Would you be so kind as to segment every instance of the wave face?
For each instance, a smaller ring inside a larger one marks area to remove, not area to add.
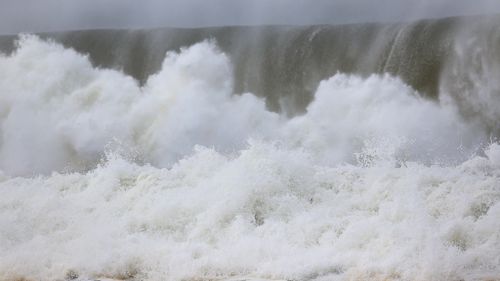
[[[344,26],[280,27],[234,27],[189,30],[165,29],[142,31],[81,31],[55,34],[27,35],[0,38],[4,54],[0,56],[0,274],[0,280],[47,280],[108,278],[138,280],[228,280],[232,278],[260,278],[278,280],[482,280],[500,278],[500,145],[494,141],[499,129],[499,30],[497,17],[448,19],[405,24],[371,24]]]
[[[149,77],[160,70],[166,52],[179,50],[205,40],[214,40],[222,52],[232,61],[235,93],[249,92],[266,99],[267,106],[274,111],[285,111],[289,116],[302,113],[313,98],[319,83],[338,73],[354,74],[366,77],[372,74],[389,74],[399,77],[423,96],[438,99],[451,95],[466,116],[486,115],[481,118],[498,132],[498,114],[492,113],[498,106],[498,69],[500,58],[498,47],[500,43],[500,16],[483,16],[479,17],[460,17],[399,24],[361,24],[334,26],[327,25],[296,27],[279,26],[263,27],[232,27],[185,29],[168,28],[147,30],[94,30],[39,34],[43,38],[54,40],[83,54],[87,54],[95,67],[119,69],[144,84]],[[15,49],[16,36],[0,36],[0,50],[8,54]]]

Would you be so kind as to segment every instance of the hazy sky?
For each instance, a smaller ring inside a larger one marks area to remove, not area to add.
[[[97,28],[104,28],[170,26],[190,27],[199,26],[275,24],[343,23],[373,21],[397,21],[421,18],[469,14],[500,13],[500,0],[305,0],[156,0],[0,0],[0,33],[11,33],[35,31],[63,30]]]

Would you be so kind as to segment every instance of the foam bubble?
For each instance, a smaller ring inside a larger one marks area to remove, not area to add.
[[[132,276],[149,280],[197,280],[249,275],[254,277],[292,279],[336,278],[349,279],[435,279],[444,280],[466,278],[473,275],[498,276],[500,194],[497,183],[500,175],[495,158],[476,157],[457,167],[425,166],[414,162],[402,168],[345,166],[330,167],[318,165],[315,157],[301,150],[291,150],[261,142],[255,142],[235,156],[229,157],[207,148],[201,148],[169,169],[139,166],[117,157],[85,174],[54,174],[48,177],[6,179],[1,183],[0,218],[1,240],[0,279],[11,280],[21,276],[29,279],[48,280],[62,279],[67,272],[74,272],[85,278]]]

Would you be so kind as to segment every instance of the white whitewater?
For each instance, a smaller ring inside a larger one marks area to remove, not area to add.
[[[291,280],[474,280],[500,279],[500,146],[489,139],[481,124],[463,120],[452,103],[441,104],[426,100],[397,78],[386,75],[363,77],[338,74],[322,82],[305,114],[290,119],[266,109],[264,101],[249,93],[232,93],[231,61],[211,42],[203,42],[166,56],[161,71],[150,77],[144,86],[119,71],[94,68],[85,56],[33,36],[23,36],[15,53],[0,59],[0,280],[48,280],[102,278],[149,280],[220,280],[240,277]]]

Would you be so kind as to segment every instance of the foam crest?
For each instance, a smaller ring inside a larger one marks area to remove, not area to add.
[[[338,74],[320,84],[313,100],[303,115],[292,118],[267,110],[264,101],[251,94],[234,95],[230,60],[211,42],[202,42],[176,52],[167,53],[161,71],[150,77],[144,86],[119,71],[94,68],[86,57],[62,46],[30,36],[23,36],[14,55],[0,57],[0,195],[0,280],[47,280],[106,278],[148,280],[221,280],[236,277],[300,280],[459,280],[495,278],[499,277],[500,221],[500,145],[491,142],[478,154],[486,139],[483,127],[464,121],[455,109],[426,100],[399,79],[388,75],[357,76]]]
[[[213,147],[220,152],[231,153],[243,149],[250,138],[281,142],[287,145],[313,151],[327,163],[334,164],[354,161],[355,155],[361,153],[367,141],[371,144],[385,142],[384,147],[393,143],[395,153],[405,160],[448,163],[466,159],[485,138],[481,126],[464,122],[454,110],[420,98],[418,94],[398,79],[390,76],[373,75],[367,78],[338,74],[320,84],[314,99],[304,115],[290,120],[266,109],[264,101],[250,94],[232,95],[231,65],[227,56],[220,52],[213,42],[203,42],[176,52],[167,53],[161,71],[149,78],[145,86],[139,87],[135,80],[117,71],[93,68],[86,57],[54,43],[42,41],[32,35],[20,38],[18,50],[13,55],[0,58],[2,79],[0,85],[2,103],[1,114],[2,145],[0,151],[0,167],[9,174],[48,173],[52,171],[88,170],[96,165],[107,149],[125,148],[145,162],[162,167],[170,167],[178,160],[191,153],[195,145]]]
[[[452,107],[444,107],[422,98],[418,94],[399,79],[387,75],[383,76],[373,75],[365,79],[355,76],[339,74],[320,84],[315,96],[315,100],[310,104],[305,115],[289,121],[292,133],[287,137],[300,143],[301,146],[310,147],[331,162],[338,163],[359,154],[378,151],[376,155],[368,156],[378,158],[395,159],[399,161],[441,162],[446,163],[465,160],[485,138],[485,134],[477,124],[465,123]]]
[[[148,162],[164,166],[171,165],[185,154],[190,153],[195,144],[218,147],[230,150],[243,146],[249,134],[267,131],[277,117],[276,113],[266,112],[263,101],[249,95],[231,97],[230,65],[227,57],[217,50],[213,43],[205,42],[184,50],[180,54],[168,53],[161,72],[151,77],[143,88],[139,87],[135,80],[114,70],[93,69],[87,58],[71,50],[67,50],[56,44],[42,41],[32,36],[24,36],[19,43],[19,49],[12,56],[2,58],[1,64],[3,72],[1,85],[2,99],[2,148],[0,154],[2,169],[12,174],[45,173],[55,170],[80,170],[95,166],[110,143],[117,143],[137,153]]]

